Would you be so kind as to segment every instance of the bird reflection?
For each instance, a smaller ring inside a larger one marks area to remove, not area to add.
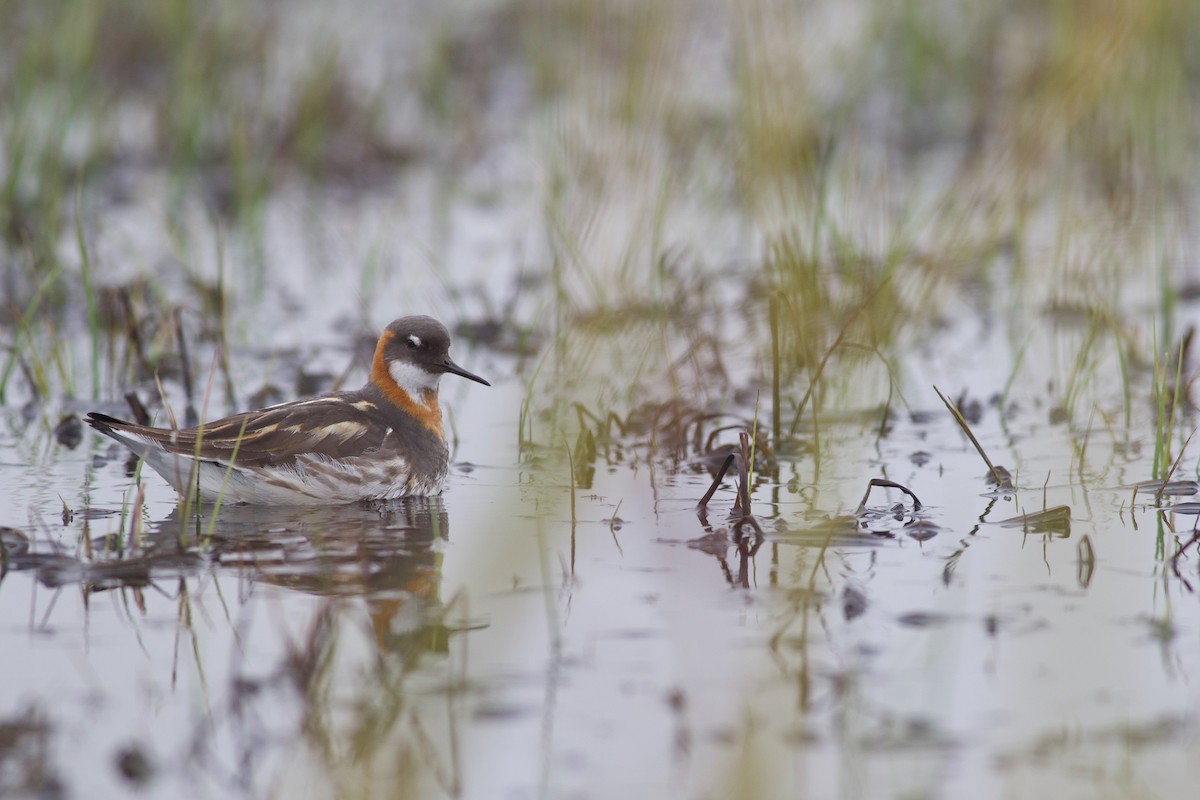
[[[235,571],[254,586],[266,584],[321,598],[314,613],[287,635],[273,668],[253,659],[236,669],[226,731],[243,749],[238,764],[262,763],[276,738],[272,727],[281,710],[297,709],[303,721],[290,748],[313,770],[296,772],[294,789],[309,788],[310,779],[331,780],[337,796],[369,796],[368,787],[428,781],[453,795],[460,782],[453,736],[433,733],[422,721],[439,715],[408,689],[408,677],[416,672],[447,677],[452,669],[445,609],[441,599],[442,545],[449,537],[449,517],[440,497],[343,506],[293,508],[237,506],[180,518],[175,514],[152,528],[155,547],[203,551],[217,572]],[[359,660],[358,636],[373,638],[376,651]],[[362,613],[369,617],[369,629],[352,624]],[[350,711],[333,715],[333,707]]]
[[[406,662],[425,652],[446,652],[448,635],[440,620],[441,549],[435,543],[449,539],[449,518],[440,496],[328,507],[276,507],[228,506],[211,515],[191,516],[186,526],[179,523],[178,508],[152,530],[158,549],[170,542],[200,547],[217,567],[245,570],[254,580],[315,596],[361,598],[366,604],[379,650],[403,656]]]

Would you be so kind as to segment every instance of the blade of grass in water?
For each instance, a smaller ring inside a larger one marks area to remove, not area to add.
[[[100,399],[100,378],[99,359],[100,343],[99,318],[92,279],[91,261],[82,222],[82,205],[81,201],[82,179],[76,192],[74,217],[76,243],[80,260],[80,266],[86,307],[90,344],[91,396],[94,401]]]
[[[49,289],[57,282],[60,269],[57,265],[43,279],[38,286],[24,311],[20,314],[16,332],[13,339],[13,344],[0,376],[0,403],[5,402],[8,381],[19,356],[21,339],[27,339],[32,346],[32,341],[29,331],[30,322],[37,315],[40,305]]]

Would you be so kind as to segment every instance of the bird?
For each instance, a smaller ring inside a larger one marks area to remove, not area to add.
[[[420,315],[398,318],[385,328],[375,348],[369,379],[360,390],[332,392],[240,413],[185,429],[165,429],[125,421],[97,412],[87,413],[87,424],[124,445],[169,482],[179,494],[204,500],[259,505],[327,505],[441,494],[448,469],[449,449],[444,436],[438,393],[441,377],[448,372],[488,386],[492,384],[456,364],[449,356],[450,335],[445,326],[432,317]]]

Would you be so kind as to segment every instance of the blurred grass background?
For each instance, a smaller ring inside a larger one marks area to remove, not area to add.
[[[803,385],[838,336],[889,357],[927,336],[947,305],[998,290],[1015,315],[1048,310],[1102,321],[1114,341],[1151,361],[1150,336],[1129,326],[1132,303],[1152,304],[1169,342],[1173,296],[1187,284],[1196,148],[1199,8],[1185,0],[1057,0],[798,4],[763,0],[646,3],[527,0],[451,4],[316,4],[111,0],[88,3],[1,0],[5,45],[0,50],[0,260],[8,375],[21,370],[48,395],[117,386],[132,377],[119,317],[96,305],[103,289],[137,279],[142,339],[169,341],[163,304],[187,307],[221,338],[227,314],[242,321],[276,299],[268,290],[288,274],[263,227],[280,197],[350,196],[385,205],[420,168],[436,174],[435,186],[416,195],[447,220],[488,169],[522,177],[488,183],[492,205],[531,203],[537,210],[536,248],[517,257],[521,271],[546,278],[516,326],[541,326],[555,344],[545,376],[562,419],[581,395],[629,409],[646,397],[647,378],[725,401],[736,387],[694,355],[706,345],[695,321],[724,332],[721,359],[782,373],[784,386]],[[141,267],[116,263],[91,245],[131,203],[147,242]],[[48,334],[86,330],[92,343],[89,365],[61,357]],[[391,264],[353,249],[344,260],[359,292]],[[766,301],[781,297],[780,359],[770,363]],[[869,352],[844,353],[830,363],[829,379],[874,360]],[[148,198],[135,187],[150,174],[166,189]],[[458,266],[441,253],[445,285],[456,288]],[[218,277],[197,266],[221,249]],[[719,282],[736,275],[736,301]],[[199,237],[189,212],[209,220]]]

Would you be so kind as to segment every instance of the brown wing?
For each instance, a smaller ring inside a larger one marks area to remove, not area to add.
[[[87,422],[102,430],[106,428],[159,445],[168,452],[226,462],[235,457],[239,465],[254,466],[287,463],[303,454],[317,454],[336,459],[361,454],[380,445],[388,433],[387,427],[378,419],[378,406],[355,393],[340,393],[237,414],[188,429],[172,430],[139,425],[92,412]]]

